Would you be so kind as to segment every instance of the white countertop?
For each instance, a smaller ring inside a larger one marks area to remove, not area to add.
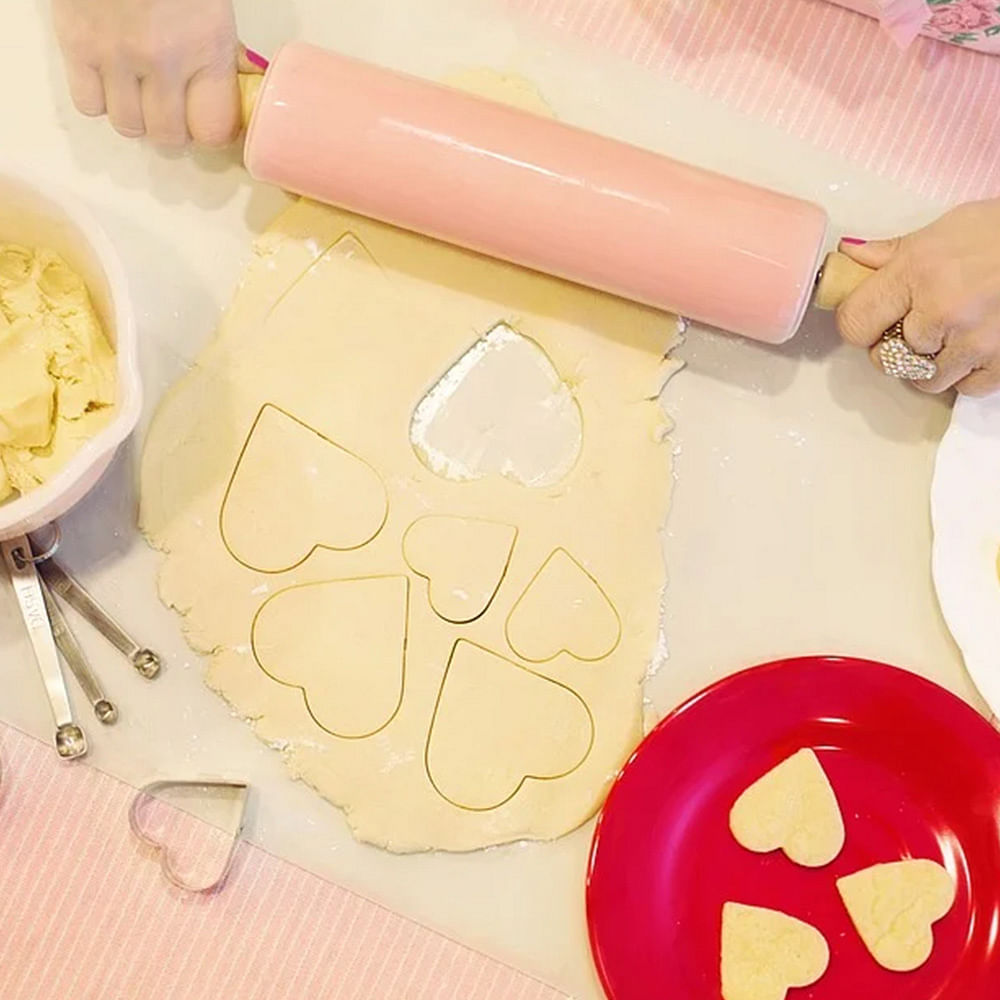
[[[677,488],[665,536],[670,579],[666,626],[671,658],[648,687],[653,718],[725,673],[771,658],[811,651],[881,658],[923,673],[973,701],[975,696],[938,613],[931,584],[928,491],[935,445],[949,420],[948,404],[888,382],[873,371],[865,355],[839,346],[829,317],[812,316],[793,343],[777,350],[692,328],[681,354],[688,366],[666,390],[666,407],[676,420]],[[141,433],[92,495],[63,522],[66,563],[139,635],[168,659],[164,677],[144,684],[96,638],[79,632],[123,713],[119,726],[102,731],[90,723],[93,763],[137,785],[159,776],[239,774],[250,778],[257,796],[249,834],[267,848],[538,975],[582,1000],[600,997],[587,952],[583,906],[584,877],[591,825],[553,845],[518,845],[465,856],[396,857],[353,842],[338,811],[286,777],[280,761],[200,682],[198,661],[181,640],[178,620],[155,599],[156,557],[136,535],[135,466]],[[246,1],[238,5],[245,42],[266,53],[295,36],[431,77],[465,66],[488,65],[532,78],[561,118],[825,203],[837,232],[887,233],[912,227],[942,210],[893,186],[635,67],[511,21],[492,0],[336,0],[289,0],[264,4]],[[245,260],[251,239],[284,204],[284,195],[250,183],[235,154],[166,156],[116,137],[106,125],[74,115],[41,3],[10,2],[0,46],[0,118],[6,151],[80,194],[104,223],[124,258],[140,321],[148,419],[163,389],[182,372],[211,334]],[[10,594],[0,588],[0,718],[45,739],[51,734],[48,712]]]

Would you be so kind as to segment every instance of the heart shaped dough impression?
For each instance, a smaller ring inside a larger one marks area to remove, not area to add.
[[[817,756],[811,749],[803,749],[779,764],[744,791],[737,800],[730,813],[730,829],[737,842],[750,851],[765,853],[781,849],[792,862],[811,868],[826,866],[839,855],[845,843],[845,828],[840,808],[833,789]]]
[[[546,662],[565,652],[582,661],[597,661],[611,654],[621,639],[621,621],[616,610],[598,583],[566,550],[559,548],[551,554],[511,610],[506,627],[507,639],[516,655],[529,662]]]
[[[404,557],[413,571],[428,580],[428,598],[435,612],[442,618],[455,624],[466,624],[481,616],[491,604],[505,575],[518,532],[512,525],[480,519],[432,515],[418,519],[410,526],[403,539]]]
[[[346,739],[362,739],[376,734],[394,718],[403,697],[409,590],[409,579],[403,575],[328,581],[294,586],[274,594],[259,609],[252,625],[252,650],[260,668],[279,683],[299,689],[312,719],[329,734]]]
[[[954,877],[938,863],[924,859],[913,859],[873,866],[838,880],[837,887],[854,925],[869,951],[880,965],[892,971],[907,972],[917,969],[927,961],[935,947],[932,925],[950,911],[955,901],[957,889]]]
[[[721,973],[723,1000],[784,1000],[789,989],[808,986],[818,981],[826,972],[830,958],[829,948],[823,935],[809,924],[775,910],[729,902],[724,905],[722,918]]]
[[[387,517],[387,495],[381,479],[369,464],[295,417],[269,403],[260,410],[242,450],[224,498],[220,514],[220,530],[227,549],[236,560],[257,572],[280,573],[302,564],[317,548],[348,550],[362,547],[378,535]]]
[[[466,640],[458,640],[453,648],[433,716],[425,756],[428,775],[437,792],[457,807],[478,811],[495,809],[514,797],[527,780],[541,781],[562,778],[579,767],[590,753],[594,732],[592,715],[583,700],[573,690]]]

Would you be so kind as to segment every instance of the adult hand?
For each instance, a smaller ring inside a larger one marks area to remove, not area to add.
[[[937,375],[928,381],[912,383],[919,389],[936,393],[954,387],[963,394],[982,396],[1000,390],[1000,199],[963,204],[926,227],[902,238],[869,242],[847,239],[841,242],[840,251],[878,272],[863,282],[838,308],[837,325],[845,340],[870,349],[874,363],[880,365],[877,345],[884,332],[902,318],[904,338],[917,354],[936,355]]]
[[[161,145],[180,146],[191,140],[208,146],[224,146],[233,140],[240,130],[240,99],[236,71],[261,72],[265,62],[239,45],[232,0],[52,0],[55,28],[64,57],[71,96],[77,109],[87,116],[107,115],[117,132],[129,137],[146,136]]]

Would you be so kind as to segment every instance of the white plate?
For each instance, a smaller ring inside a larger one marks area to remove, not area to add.
[[[931,494],[934,533],[933,576],[944,618],[964,657],[968,671],[995,716],[1000,716],[1000,537],[1000,394],[986,399],[958,398],[950,427],[938,451]]]

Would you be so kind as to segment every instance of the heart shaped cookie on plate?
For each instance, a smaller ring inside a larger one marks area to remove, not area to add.
[[[869,951],[878,963],[891,971],[911,972],[928,961],[934,946],[933,925],[950,911],[956,899],[956,881],[942,865],[927,859],[909,859],[873,866],[837,880],[837,888],[854,925]]]
[[[744,791],[733,806],[730,815],[730,829],[738,843],[753,852],[766,853],[781,849],[792,862],[807,867],[821,867],[830,863],[840,854],[845,842],[845,828],[837,798],[818,757],[811,749],[802,749],[776,766]]]
[[[532,671],[466,639],[456,641],[438,695],[425,752],[427,775],[440,795],[458,807],[475,811],[493,810],[513,798],[526,782],[554,780],[566,776],[580,766],[589,754],[594,738],[593,718],[585,702],[568,687]]]
[[[220,530],[226,548],[237,561],[258,572],[280,573],[302,564],[317,549],[349,550],[363,547],[379,533],[387,517],[387,495],[381,478],[368,463],[279,407],[267,403],[259,412],[242,449],[223,500],[220,515]]]
[[[784,1000],[789,989],[808,986],[818,981],[826,972],[830,958],[829,948],[823,935],[809,924],[779,911],[727,901],[723,908],[722,922],[721,973],[723,1000]]]

